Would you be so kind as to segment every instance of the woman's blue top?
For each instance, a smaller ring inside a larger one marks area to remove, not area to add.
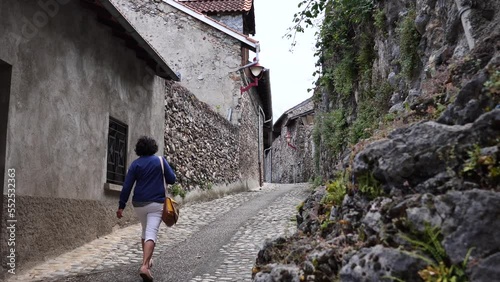
[[[163,203],[165,199],[165,190],[163,182],[162,172],[160,160],[158,156],[153,155],[151,156],[142,156],[132,162],[126,175],[122,190],[120,194],[119,208],[124,209],[129,198],[132,188],[135,182],[134,192],[132,200],[134,202],[154,202]],[[175,174],[170,166],[163,156],[162,158],[164,165],[164,176],[167,184],[174,184],[176,180]]]

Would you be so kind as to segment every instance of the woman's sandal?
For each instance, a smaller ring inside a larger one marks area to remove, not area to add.
[[[141,271],[140,276],[143,280],[143,282],[153,282],[153,278],[149,272],[149,271],[147,272],[142,272]]]
[[[145,271],[145,272],[141,270],[139,274],[140,276],[143,280],[143,282],[153,282],[153,278],[149,270]]]

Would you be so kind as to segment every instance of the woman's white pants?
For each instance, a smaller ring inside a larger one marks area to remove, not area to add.
[[[135,212],[142,225],[142,233],[141,237],[145,242],[151,240],[156,243],[159,227],[162,221],[163,203],[151,203],[143,207],[134,207]]]

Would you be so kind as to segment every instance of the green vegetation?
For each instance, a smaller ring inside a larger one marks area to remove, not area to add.
[[[374,47],[374,38],[376,25],[385,24],[386,19],[384,11],[376,9],[372,0],[331,0],[327,1],[309,0],[298,6],[306,7],[303,12],[296,14],[294,22],[312,25],[312,20],[316,18],[318,14],[324,11],[326,15],[318,35],[317,54],[320,59],[317,65],[322,67],[321,75],[315,85],[328,90],[330,100],[335,102],[333,108],[322,116],[318,116],[313,133],[313,139],[316,147],[325,149],[334,156],[339,154],[349,145],[356,144],[359,140],[370,137],[383,118],[388,108],[388,100],[393,91],[389,84],[385,82],[372,83],[372,69],[376,54]],[[317,170],[319,167],[319,149],[314,156]],[[315,97],[320,98],[321,91],[316,91]],[[352,100],[357,90],[359,99]],[[295,26],[297,32],[303,31]]]
[[[333,74],[333,83],[336,91],[341,94],[345,97],[349,97],[352,92],[356,76],[356,71],[352,54],[346,53],[338,64],[334,67]],[[323,77],[329,79],[331,78],[327,76]]]
[[[317,148],[314,152],[314,159],[315,171],[319,171],[320,169],[320,160],[321,136],[322,120],[320,115],[316,115],[315,118],[314,126],[312,136],[313,141],[315,148]]]
[[[183,199],[184,199],[187,193],[186,190],[179,184],[177,183],[172,185],[171,192],[174,197],[178,195]]]
[[[305,203],[303,202],[300,203],[300,204],[296,206],[296,208],[297,212],[301,212],[300,211],[303,207]]]
[[[362,175],[357,178],[358,187],[359,191],[369,199],[371,200],[381,196],[384,195],[384,192],[381,185],[379,181],[377,181],[371,173],[367,173]]]
[[[325,17],[319,35],[318,50],[317,55],[321,56],[321,61],[325,63],[335,59],[336,64],[323,64],[323,76],[320,80],[320,85],[327,87],[333,87],[334,91],[346,97],[352,94],[353,88],[356,83],[359,72],[365,73],[367,69],[371,69],[372,62],[374,57],[373,52],[373,41],[371,28],[373,20],[372,18],[373,2],[369,0],[330,0],[325,5],[325,11],[329,16]],[[355,48],[360,45],[362,48]]]
[[[346,137],[347,129],[348,125],[346,121],[346,114],[342,109],[339,109],[326,113],[323,117],[320,130],[321,132],[323,142],[332,152],[337,153],[341,152],[344,148],[346,144]]]
[[[402,74],[409,80],[413,77],[416,69],[417,69],[419,60],[418,47],[421,37],[414,24],[416,16],[415,10],[410,10],[405,18],[401,22],[398,30],[400,38],[401,58],[400,60],[402,68]]]
[[[400,234],[401,237],[412,245],[412,247],[423,252],[424,255],[420,255],[416,253],[411,253],[409,254],[427,262],[429,265],[424,269],[419,272],[420,277],[427,282],[447,281],[452,282],[464,282],[469,281],[465,271],[472,248],[469,250],[461,264],[455,265],[451,264],[444,248],[441,243],[442,239],[441,230],[437,227],[433,227],[426,222],[424,232],[412,231],[412,236]]]
[[[341,205],[344,198],[347,193],[348,185],[348,177],[347,173],[344,173],[344,174],[340,176],[333,181],[328,184],[326,188],[327,194],[331,195],[330,200],[331,198],[331,203],[335,204],[336,205]]]
[[[338,185],[340,186],[329,187],[326,194],[322,197],[321,204],[329,206],[336,205],[341,205],[343,199],[346,194],[346,189],[345,185]]]
[[[487,155],[488,154],[483,155],[481,152],[481,147],[477,144],[475,144],[472,149],[467,152],[468,158],[464,163],[462,171],[462,175],[467,178],[468,177],[477,178],[486,186],[493,187],[497,187],[500,183],[500,162],[495,154]]]
[[[312,183],[314,188],[315,188],[321,185],[323,181],[321,176],[316,176],[313,181],[313,183]]]
[[[320,229],[323,231],[328,230],[329,226],[330,228],[330,223],[331,223],[329,219],[325,219],[327,220],[324,220],[322,224],[320,225]]]
[[[375,22],[374,24],[377,30],[378,30],[381,32],[385,33],[387,28],[386,26],[386,22],[387,18],[384,10],[380,9],[376,11],[374,17]]]
[[[484,83],[484,86],[486,90],[491,96],[493,100],[493,102],[497,104],[500,103],[500,71],[498,70],[494,70],[490,71],[490,76],[488,80]]]
[[[478,165],[479,164],[479,160],[481,156],[481,149],[479,145],[475,144],[472,150],[470,150],[467,152],[469,157],[467,161],[464,164],[463,172],[466,173],[470,171],[474,171]]]
[[[302,0],[299,5],[302,11],[294,15],[294,25],[286,36],[293,37],[292,33],[302,32],[309,26],[316,25],[320,15],[324,15],[317,37],[317,65],[322,71],[316,71],[313,76],[318,75],[314,97],[315,102],[328,102],[327,112],[316,116],[313,139],[316,149],[314,155],[316,171],[320,170],[320,157],[333,158],[339,157],[346,148],[372,136],[376,130],[397,119],[396,114],[388,114],[390,97],[394,93],[394,89],[384,78],[378,77],[372,72],[377,55],[375,48],[375,36],[381,33],[386,34],[389,28],[387,16],[379,1],[369,0]],[[409,9],[399,22],[398,31],[401,46],[400,62],[403,76],[410,80],[419,66],[418,48],[421,37],[414,24],[416,14],[414,9]],[[383,194],[381,188],[375,182],[371,183],[368,179],[361,179],[366,182],[360,191],[369,197],[375,197]],[[445,108],[438,105],[434,113],[441,113]]]
[[[373,33],[366,32],[359,34],[360,42],[360,48],[357,54],[356,60],[359,71],[360,81],[366,85],[370,85],[372,72],[373,61],[375,60],[376,56],[374,48],[374,40]]]

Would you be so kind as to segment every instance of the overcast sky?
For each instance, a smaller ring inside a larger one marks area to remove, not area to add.
[[[297,44],[293,49],[293,53],[289,52],[292,43],[291,39],[283,38],[288,28],[292,26],[293,14],[299,11],[298,4],[301,0],[254,0],[255,10],[256,33],[254,38],[260,42],[261,50],[259,57],[261,65],[270,69],[273,113],[273,123],[287,110],[312,96],[312,92],[307,92],[307,88],[311,88],[315,78],[312,75],[315,70],[316,57],[314,57],[315,46],[314,30],[310,29],[305,32],[297,35]]]

